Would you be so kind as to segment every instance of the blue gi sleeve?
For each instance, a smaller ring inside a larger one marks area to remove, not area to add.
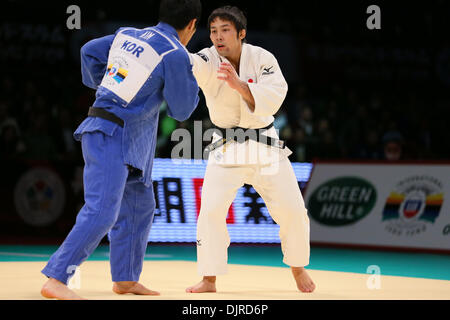
[[[168,106],[168,115],[176,120],[181,121],[188,119],[197,106],[199,101],[198,93],[199,89],[197,82],[193,74],[191,61],[187,53],[179,49],[165,56],[163,60],[164,70],[164,85],[163,94]]]
[[[115,35],[109,35],[101,38],[94,39],[86,43],[81,49],[81,64],[82,80],[83,84],[93,89],[97,89],[101,82],[105,72],[109,53],[110,47],[114,39]]]

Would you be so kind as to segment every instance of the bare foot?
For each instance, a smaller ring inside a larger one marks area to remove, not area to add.
[[[216,292],[216,286],[215,284],[216,280],[216,276],[205,276],[199,283],[186,289],[186,292],[191,293],[197,293],[212,292]]]
[[[129,281],[122,281],[118,282],[114,282],[112,291],[118,294],[125,294],[129,293],[137,295],[160,295],[160,293],[156,291],[151,290],[147,288],[141,284],[137,282]]]
[[[61,300],[87,300],[82,298],[70,289],[63,283],[53,278],[49,278],[49,279],[43,286],[41,290],[41,295],[46,298],[51,298]]]
[[[297,287],[300,291],[305,293],[309,293],[313,292],[315,288],[315,284],[314,283],[306,271],[305,268],[301,267],[291,267],[292,273],[296,282],[297,286]]]

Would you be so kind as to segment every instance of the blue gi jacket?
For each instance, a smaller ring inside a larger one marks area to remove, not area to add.
[[[151,186],[151,171],[155,149],[160,106],[166,100],[168,115],[177,120],[182,121],[187,119],[195,109],[199,100],[198,94],[199,88],[192,72],[192,61],[185,47],[180,43],[176,30],[170,25],[161,22],[156,26],[143,29],[127,28],[120,28],[115,34],[92,40],[85,44],[81,49],[81,62],[82,80],[85,85],[97,90],[94,107],[103,108],[123,119],[125,123],[123,130],[122,145],[123,162],[142,171],[141,181],[147,186]],[[87,132],[100,131],[108,135],[112,135],[119,125],[100,118],[87,117],[80,125],[74,133],[75,140],[80,140],[83,133]]]

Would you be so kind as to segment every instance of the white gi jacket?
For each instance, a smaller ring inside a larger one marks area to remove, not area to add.
[[[273,115],[279,110],[286,96],[288,87],[274,55],[260,47],[244,43],[242,49],[239,70],[239,78],[247,83],[255,101],[255,111],[251,112],[246,102],[237,91],[229,87],[225,80],[217,79],[220,62],[230,62],[225,58],[220,56],[214,46],[206,48],[195,54],[191,54],[193,61],[193,73],[204,94],[212,123],[218,127],[225,128],[239,127],[253,129],[265,127],[274,121]],[[251,140],[244,143],[228,142],[222,147],[216,149],[210,153],[208,161],[224,165],[266,165],[284,159],[292,153],[287,147],[281,149]],[[277,139],[280,139],[276,129],[273,127],[269,130],[262,133]],[[213,143],[221,138],[218,134],[213,134]]]

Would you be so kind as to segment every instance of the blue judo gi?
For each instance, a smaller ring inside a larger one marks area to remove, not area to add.
[[[141,272],[155,206],[151,174],[156,142],[159,111],[161,104],[166,100],[168,108],[168,115],[179,121],[187,120],[198,104],[198,85],[192,73],[192,61],[184,46],[180,43],[176,29],[162,22],[155,26],[143,29],[121,28],[114,34],[89,41],[81,48],[81,62],[82,80],[85,85],[96,90],[96,99],[93,107],[102,108],[124,120],[124,126],[98,117],[87,117],[74,132],[75,139],[81,141],[83,156],[85,163],[83,176],[85,204],[78,214],[74,226],[63,243],[49,260],[42,273],[67,284],[74,271],[95,249],[103,237],[109,232],[112,281],[138,281]]]

